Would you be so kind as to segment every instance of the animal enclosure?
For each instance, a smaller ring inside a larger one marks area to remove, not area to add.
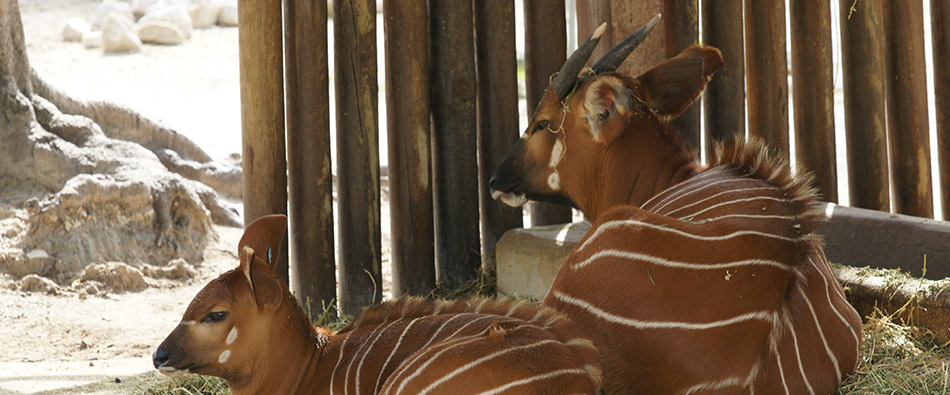
[[[329,11],[325,2],[260,0],[239,2],[240,26],[245,221],[289,210],[292,289],[302,303],[318,306],[337,300],[347,315],[380,300],[381,269],[379,152],[388,149],[394,296],[427,294],[437,283],[456,288],[475,278],[480,268],[492,266],[495,242],[506,230],[522,226],[522,213],[490,198],[487,186],[489,176],[519,134],[518,110],[532,113],[550,77],[564,61],[573,34],[582,39],[603,21],[609,26],[593,59],[659,12],[662,24],[619,71],[634,75],[698,41],[720,48],[726,63],[710,82],[702,98],[675,121],[683,140],[696,150],[745,132],[760,137],[777,150],[794,154],[798,163],[816,174],[817,186],[826,201],[838,201],[835,146],[846,145],[850,205],[932,218],[934,214],[928,115],[935,111],[944,219],[950,216],[950,69],[950,3],[930,0],[930,15],[924,13],[924,0],[901,2],[850,0],[805,2],[777,0],[523,0],[525,108],[519,109],[515,1],[463,1],[383,0],[383,26],[376,26],[376,0],[336,0]],[[846,141],[835,141],[833,36],[840,40]],[[333,16],[335,86],[337,130],[330,130],[328,15]],[[541,205],[531,208],[532,225],[568,222],[571,214],[568,208]],[[931,20],[935,105],[929,109],[923,19]],[[330,133],[337,137],[339,223],[333,224]],[[377,73],[385,73],[387,118],[378,118]],[[389,147],[379,147],[379,124],[386,122]],[[385,47],[377,48],[375,31],[385,29]],[[385,51],[385,65],[377,65],[377,52]],[[277,270],[287,280],[287,264]],[[333,238],[334,225],[339,228],[339,241]]]

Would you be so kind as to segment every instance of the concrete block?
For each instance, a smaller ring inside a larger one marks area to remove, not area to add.
[[[590,222],[546,226],[523,229],[513,229],[505,233],[497,243],[496,252],[497,289],[500,294],[511,296],[531,297],[540,300],[546,295],[560,266],[573,248],[590,228]]]

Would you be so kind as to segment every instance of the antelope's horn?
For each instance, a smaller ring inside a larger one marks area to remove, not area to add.
[[[616,45],[600,58],[592,67],[595,73],[599,74],[605,72],[615,71],[632,52],[635,48],[641,44],[654,28],[662,15],[658,14],[635,32]]]
[[[564,99],[576,84],[578,75],[596,47],[606,27],[606,23],[602,23],[570,57],[569,57],[553,80],[552,84],[559,99]]]

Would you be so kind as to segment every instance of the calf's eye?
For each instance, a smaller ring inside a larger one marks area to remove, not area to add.
[[[204,322],[209,322],[214,323],[223,321],[227,317],[227,312],[220,311],[216,312],[212,312],[205,316],[201,321]]]

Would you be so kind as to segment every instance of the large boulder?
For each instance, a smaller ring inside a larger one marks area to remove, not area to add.
[[[180,44],[186,40],[185,33],[176,25],[172,23],[160,20],[152,20],[139,25],[137,33],[142,42],[146,43],[166,45],[175,45]]]
[[[192,0],[192,1],[189,7],[190,15],[193,21],[193,27],[199,29],[210,28],[216,24],[222,7],[215,0]]]
[[[82,19],[77,17],[72,17],[67,20],[67,23],[62,32],[63,40],[69,42],[81,42],[84,34],[87,32],[91,31],[91,27],[89,23]]]
[[[101,23],[103,50],[107,53],[138,52],[141,48],[142,42],[137,35],[134,22],[124,15],[114,13],[105,17]]]
[[[122,1],[114,0],[105,0],[101,3],[100,3],[90,16],[91,24],[93,30],[97,30],[101,29],[102,24],[109,15],[116,14],[123,16],[127,19],[134,21],[135,17],[130,4]]]
[[[217,24],[221,26],[233,27],[238,25],[238,19],[237,0],[217,0],[220,8]]]
[[[184,2],[164,0],[156,3],[149,7],[138,22],[143,25],[149,22],[158,20],[175,24],[184,32],[186,38],[190,38],[193,30],[193,21],[188,9],[188,3]]]

